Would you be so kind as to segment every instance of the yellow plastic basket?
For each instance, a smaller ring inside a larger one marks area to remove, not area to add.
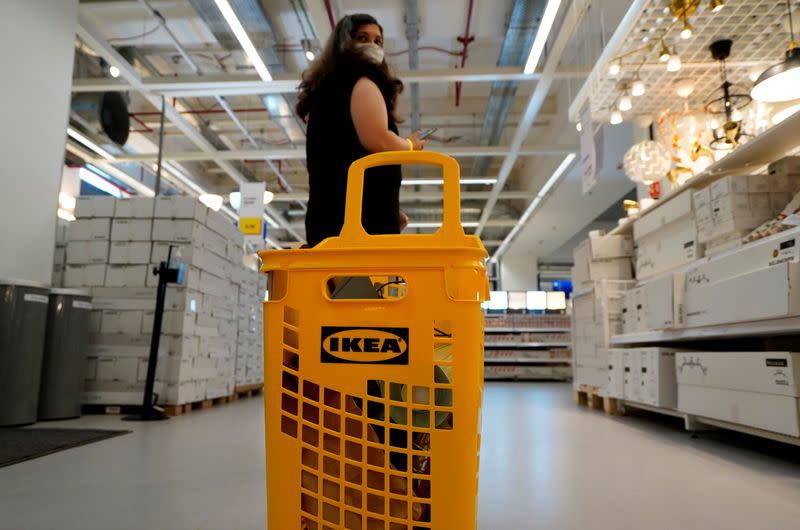
[[[475,528],[480,438],[480,411],[483,387],[483,320],[480,304],[489,294],[484,260],[487,254],[478,237],[465,235],[460,222],[459,168],[454,158],[431,152],[387,152],[368,156],[353,163],[349,170],[345,221],[340,237],[327,239],[313,249],[262,252],[263,272],[270,274],[269,301],[265,303],[265,403],[268,529],[273,530],[307,529],[394,530],[407,529],[467,530]],[[442,227],[432,235],[367,235],[361,223],[364,171],[371,167],[391,164],[428,164],[442,166],[444,181],[444,217]],[[330,289],[343,277],[368,278],[381,298],[337,299]]]

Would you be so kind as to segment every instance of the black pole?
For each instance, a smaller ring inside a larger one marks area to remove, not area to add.
[[[174,275],[174,270],[170,268],[172,246],[169,246],[167,260],[161,262],[158,268],[153,271],[159,278],[156,302],[149,355],[146,379],[142,405],[140,413],[127,416],[122,419],[130,421],[152,421],[169,419],[163,411],[155,406],[153,395],[158,355],[167,287]]]
[[[159,138],[156,176],[154,190],[156,196],[160,195],[162,164],[162,158],[164,134],[165,110],[165,98],[162,94],[161,99],[161,112],[160,119]]]

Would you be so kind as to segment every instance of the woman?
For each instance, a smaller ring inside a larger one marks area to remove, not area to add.
[[[297,114],[308,123],[306,149],[310,191],[306,221],[306,234],[308,245],[313,247],[325,238],[338,236],[343,226],[348,169],[352,162],[371,153],[424,148],[425,140],[418,140],[418,131],[408,138],[398,136],[396,109],[397,98],[403,88],[402,82],[393,76],[384,60],[383,29],[371,15],[357,14],[344,17],[336,26],[321,55],[304,74],[297,103]],[[399,166],[386,166],[369,169],[365,176],[362,224],[369,234],[398,234],[408,221],[399,208],[399,194],[401,171]]]

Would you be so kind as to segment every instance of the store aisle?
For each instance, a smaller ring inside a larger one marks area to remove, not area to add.
[[[656,417],[612,418],[573,405],[570,384],[494,384],[486,386],[479,518],[481,530],[558,529],[709,529],[790,528],[800,517],[800,455],[787,447],[733,434],[706,434],[694,440],[674,422]],[[88,417],[62,424],[71,427],[131,428],[132,434],[38,459],[0,470],[0,529],[199,529],[264,529],[264,517],[261,402],[256,398],[154,424],[122,423],[117,416]]]

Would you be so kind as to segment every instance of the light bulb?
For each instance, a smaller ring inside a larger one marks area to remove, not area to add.
[[[619,62],[615,62],[610,65],[609,70],[609,74],[612,76],[618,76],[621,70],[621,66]]]
[[[309,50],[308,49],[305,53],[305,57],[306,57],[308,61],[314,61],[315,59],[315,55],[313,51]]]
[[[632,109],[632,102],[630,96],[624,94],[620,99],[618,107],[620,111],[626,112]]]
[[[690,39],[692,37],[693,33],[693,28],[686,19],[684,22],[683,28],[680,34],[681,39],[686,40]]]
[[[731,120],[734,121],[741,121],[743,117],[741,112],[737,109],[732,112],[731,116]]]
[[[659,58],[661,62],[666,62],[670,60],[671,54],[669,50],[666,46],[662,39],[660,54]]]
[[[120,73],[120,71],[118,67],[112,65],[109,69],[109,72],[112,77],[115,78],[119,77]]]
[[[682,65],[681,58],[677,55],[672,55],[668,60],[667,67],[667,71],[672,73],[677,72],[681,69]]]
[[[576,129],[578,132],[582,132],[582,125],[579,121],[577,124],[576,122]]]
[[[634,97],[639,97],[643,96],[646,92],[646,84],[640,79],[636,79],[632,85],[631,92]]]
[[[712,119],[709,124],[712,129],[718,129],[720,126],[720,124],[718,120],[714,119]]]
[[[615,110],[611,112],[610,118],[610,122],[612,125],[616,125],[622,123],[623,121],[622,113],[618,110]]]
[[[693,81],[689,79],[682,79],[676,86],[676,92],[678,96],[685,99],[689,97],[693,92],[695,87]]]
[[[709,7],[712,13],[717,13],[721,11],[724,7],[725,5],[724,0],[710,0],[709,5]]]

